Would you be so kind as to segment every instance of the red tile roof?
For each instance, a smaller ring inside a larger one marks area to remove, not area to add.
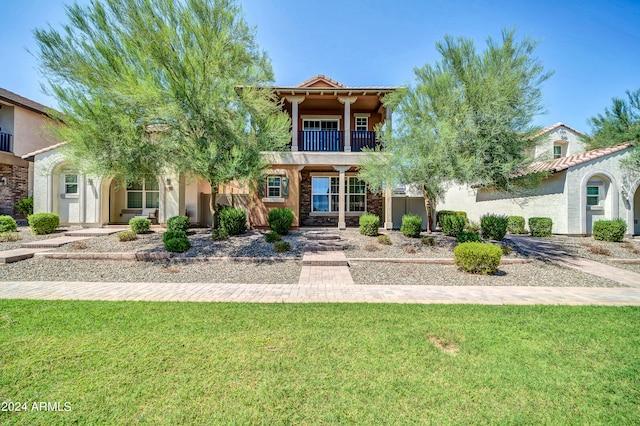
[[[37,150],[24,155],[21,158],[25,160],[29,160],[39,154],[45,153],[63,146],[67,144],[67,142],[63,142],[56,144]]]

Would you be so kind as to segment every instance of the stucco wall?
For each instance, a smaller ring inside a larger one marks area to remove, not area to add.
[[[43,115],[20,107],[15,107],[14,114],[14,126],[13,130],[14,140],[14,155],[21,156],[60,142],[47,134],[44,128],[46,123],[51,123],[50,119]]]
[[[553,148],[555,143],[563,145],[563,156],[568,156],[583,152],[585,151],[585,144],[580,139],[579,135],[567,128],[561,126],[547,133],[543,142],[534,149],[533,157],[535,162],[553,160]]]

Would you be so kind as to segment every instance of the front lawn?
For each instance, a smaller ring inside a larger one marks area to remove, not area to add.
[[[347,424],[477,423],[520,424],[635,424],[640,416],[640,308],[526,306],[319,304],[234,304],[184,303],[24,301],[0,300],[0,394],[3,401],[28,402],[28,412],[0,412],[0,424]],[[63,411],[34,411],[32,403],[49,402]]]

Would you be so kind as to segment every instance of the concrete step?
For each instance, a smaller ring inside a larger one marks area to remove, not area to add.
[[[34,256],[34,253],[43,251],[41,249],[19,248],[10,250],[0,251],[0,262],[1,264],[17,262],[23,260],[31,258]]]
[[[344,243],[340,242],[328,241],[318,241],[314,242],[307,243],[305,247],[305,251],[342,251],[344,248]]]
[[[120,229],[116,228],[89,228],[71,231],[65,232],[64,236],[79,237],[98,237],[107,235],[111,235],[121,231],[131,229],[128,227],[124,227]]]
[[[35,241],[27,243],[22,244],[21,248],[28,248],[32,249],[37,248],[56,248],[68,243],[76,241],[85,240],[91,237],[78,237],[64,236],[62,237],[58,237],[45,240]]]
[[[308,240],[340,240],[340,235],[335,233],[329,233],[322,231],[310,231],[305,234],[305,235]]]

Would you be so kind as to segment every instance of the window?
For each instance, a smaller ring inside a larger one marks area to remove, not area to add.
[[[267,176],[267,197],[281,197],[281,186],[282,178],[279,176]]]
[[[554,145],[553,150],[553,158],[556,159],[561,158],[562,156],[562,146],[558,145]]]
[[[306,118],[303,122],[303,130],[308,131],[325,131],[330,130],[337,131],[338,127],[339,121],[335,119],[317,119],[311,120]]]
[[[65,194],[77,194],[78,192],[78,178],[77,174],[65,174],[64,177],[65,190]]]
[[[358,131],[367,131],[368,129],[368,117],[356,117],[355,120],[355,130]]]
[[[339,212],[339,177],[312,177],[312,201],[311,212]],[[355,177],[345,177],[345,212],[364,212],[366,208],[366,183]]]
[[[600,202],[600,186],[587,186],[587,206],[599,206]]]
[[[127,208],[131,209],[152,208],[159,208],[159,186],[157,180],[151,180],[149,181],[144,181],[141,183],[131,183],[127,184]]]

